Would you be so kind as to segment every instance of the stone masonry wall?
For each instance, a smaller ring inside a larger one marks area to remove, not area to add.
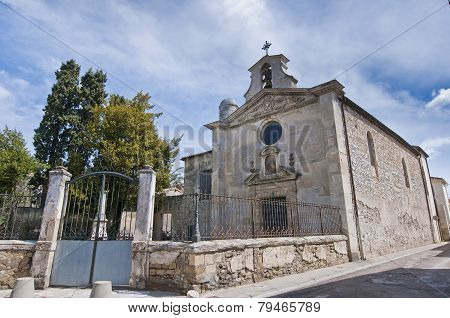
[[[379,127],[372,123],[352,109],[346,108],[346,119],[359,218],[362,243],[365,258],[368,258],[398,251],[433,242],[430,219],[419,160],[414,153]],[[372,133],[378,169],[378,175],[370,163],[367,136],[368,131]],[[402,163],[402,158],[404,159],[407,167],[410,187],[406,185]]]
[[[199,186],[200,179],[199,175],[202,170],[212,169],[212,152],[207,152],[202,154],[190,157],[185,158],[184,163],[185,161],[184,178],[184,194],[193,194],[199,191]]]
[[[17,278],[30,276],[30,271],[32,259],[34,252],[35,246],[34,242],[12,241],[0,241],[0,289],[12,288]]]
[[[221,288],[256,282],[280,276],[298,273],[348,262],[347,251],[347,237],[342,235],[323,236],[294,238],[262,238],[258,239],[207,241],[195,243],[151,242],[148,247],[149,258],[149,267],[148,288],[153,289],[160,289],[182,291],[194,289],[200,292]]]

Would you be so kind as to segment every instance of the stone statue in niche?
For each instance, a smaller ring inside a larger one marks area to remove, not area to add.
[[[276,174],[276,159],[275,155],[268,155],[265,159],[265,171],[266,175],[275,174]]]

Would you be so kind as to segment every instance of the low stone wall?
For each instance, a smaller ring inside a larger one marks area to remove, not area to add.
[[[347,251],[347,237],[343,235],[330,235],[328,236],[316,236],[296,238],[262,238],[258,239],[206,241],[194,243],[166,242],[150,242],[147,247],[148,259],[148,275],[147,288],[151,289],[184,291],[192,289],[202,292],[210,290],[260,281],[280,276],[298,273],[348,262]]]
[[[0,289],[12,288],[17,278],[30,276],[30,270],[33,256],[35,249],[35,242],[29,241],[23,241],[8,240],[4,241],[0,241]]]

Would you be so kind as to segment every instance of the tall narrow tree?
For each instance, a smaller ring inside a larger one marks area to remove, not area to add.
[[[94,150],[92,146],[91,137],[87,130],[87,126],[93,115],[93,109],[96,107],[103,107],[107,96],[105,89],[105,85],[107,80],[106,74],[100,70],[94,72],[90,68],[81,78],[81,85],[79,95],[79,99],[80,103],[77,109],[77,120],[72,132],[72,139],[68,151],[68,161],[67,165],[69,170],[73,175],[77,176],[82,174],[86,168],[90,167],[90,160],[93,154]]]
[[[44,109],[44,116],[39,126],[35,131],[34,140],[35,156],[38,160],[47,164],[51,167],[66,163],[68,148],[72,138],[73,132],[73,128],[78,120],[76,110],[78,108],[80,92],[79,83],[80,66],[73,60],[69,60],[61,66],[59,70],[55,72],[56,78],[56,82],[47,98],[47,104]],[[46,171],[40,171],[34,178],[34,184],[46,184]]]

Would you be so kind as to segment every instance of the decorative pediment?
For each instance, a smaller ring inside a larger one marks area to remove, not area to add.
[[[268,146],[266,147],[262,150],[260,154],[261,156],[265,156],[273,154],[277,154],[279,153],[279,149],[277,147],[273,146]]]
[[[246,178],[245,183],[248,185],[255,185],[265,183],[275,182],[279,182],[291,180],[295,180],[298,177],[302,175],[295,172],[292,168],[288,168],[283,166],[280,166],[277,173],[272,175],[265,176],[258,170],[254,172],[248,177]]]
[[[318,97],[309,93],[299,92],[282,92],[275,90],[271,91],[267,90],[262,92],[260,96],[256,96],[251,100],[231,115],[227,120],[227,124],[231,126],[238,125],[248,121],[257,120],[277,113],[284,112],[318,102]]]

